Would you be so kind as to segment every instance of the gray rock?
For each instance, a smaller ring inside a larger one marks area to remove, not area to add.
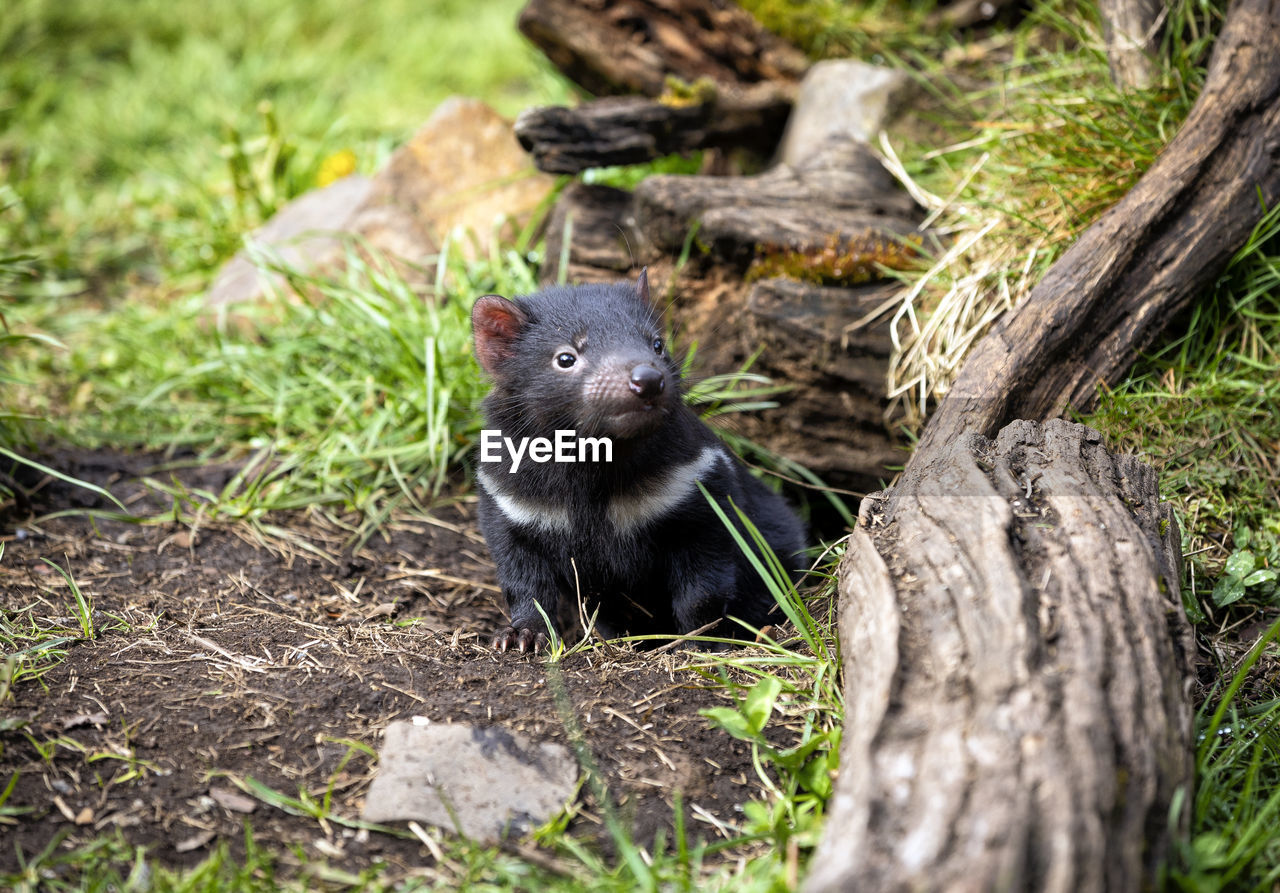
[[[509,238],[536,212],[554,187],[555,179],[536,170],[514,136],[512,123],[478,100],[455,96],[442,101],[419,131],[395,152],[375,177],[371,194],[351,225],[368,241],[385,252],[417,262],[438,251],[447,234],[457,230],[470,234],[454,246],[468,256],[483,256],[499,231]]]
[[[910,77],[903,71],[875,66],[856,60],[827,60],[814,65],[802,81],[797,99],[783,137],[778,159],[781,163],[793,165],[803,162],[816,152],[829,137],[837,135],[872,143],[888,121],[899,111],[911,85]]]
[[[563,745],[535,741],[500,727],[481,727],[464,724],[434,724],[421,726],[408,722],[393,722],[385,731],[378,772],[369,790],[363,812],[364,819],[375,822],[418,820],[488,843],[525,833],[543,824],[563,808],[576,789],[577,764]]]
[[[247,238],[249,244],[267,250],[289,266],[308,271],[326,263],[338,254],[341,244],[338,235],[348,228],[349,223],[370,194],[372,183],[368,178],[353,175],[339,180],[326,187],[308,193],[287,204],[270,220]],[[268,290],[274,279],[278,285],[282,277],[263,273],[251,259],[250,251],[245,249],[236,254],[219,272],[206,298],[207,307],[217,307],[255,299]]]
[[[430,261],[450,235],[461,233],[452,248],[466,256],[484,256],[495,237],[511,238],[536,213],[555,185],[555,179],[536,171],[515,140],[511,123],[480,101],[453,96],[440,104],[420,130],[371,178],[351,176],[291,201],[247,241],[268,247],[288,265],[307,272],[342,262],[344,253],[340,234],[355,235],[362,243],[391,258],[414,266]],[[210,308],[261,299],[271,279],[260,274],[249,250],[241,250],[220,272],[205,301]]]

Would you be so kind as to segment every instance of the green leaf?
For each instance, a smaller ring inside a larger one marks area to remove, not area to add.
[[[745,717],[751,730],[758,733],[766,726],[776,701],[782,689],[782,682],[775,676],[765,676],[748,691],[740,707],[742,713]]]
[[[1275,581],[1277,578],[1277,571],[1270,569],[1260,569],[1246,576],[1242,582],[1245,587],[1255,586],[1267,582]]]
[[[830,770],[831,766],[830,754],[826,752],[817,755],[804,766],[797,777],[802,786],[824,800],[828,799],[832,793],[833,784]]]
[[[749,826],[758,829],[767,829],[773,826],[773,812],[767,804],[758,800],[752,800],[742,805],[743,811]]]
[[[823,748],[838,748],[839,738],[839,731],[818,734],[814,734],[798,746],[781,751],[778,756],[782,759],[793,759],[797,766],[805,762],[816,751]]]
[[[1247,550],[1241,550],[1232,553],[1225,563],[1224,571],[1227,576],[1238,578],[1243,578],[1253,571],[1256,565],[1256,559],[1253,553]]]
[[[747,719],[739,710],[727,707],[717,707],[702,710],[701,713],[715,724],[734,737],[746,741],[755,741],[757,737],[749,726]]]
[[[1229,605],[1241,599],[1245,593],[1245,585],[1240,578],[1232,576],[1224,576],[1215,585],[1212,596],[1214,603],[1220,607]]]

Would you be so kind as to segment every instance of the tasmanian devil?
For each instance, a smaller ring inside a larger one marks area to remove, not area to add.
[[[744,628],[723,618],[734,617],[760,628],[774,602],[766,586],[698,488],[699,481],[736,523],[730,500],[748,516],[789,570],[799,569],[804,541],[803,524],[781,497],[755,478],[683,401],[680,365],[663,339],[659,313],[651,302],[645,271],[636,282],[551,288],[513,301],[494,294],[478,298],[471,313],[476,357],[494,384],[483,405],[487,424],[477,465],[479,525],[495,561],[511,619],[492,639],[496,650],[541,648],[546,642],[544,615],[554,623],[564,607],[584,603],[586,617],[596,613],[596,629],[606,636],[687,633],[719,621],[707,634],[737,636]]]

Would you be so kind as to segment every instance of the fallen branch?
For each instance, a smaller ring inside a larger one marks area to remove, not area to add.
[[[1280,201],[1280,0],[1239,0],[1230,9],[1213,54],[1204,88],[1182,129],[1132,190],[1079,238],[1016,309],[977,345],[949,392],[929,422],[912,461],[925,457],[966,431],[990,436],[1012,418],[1044,419],[1095,406],[1098,384],[1119,382],[1142,350],[1151,346],[1175,317],[1218,276],[1266,211]]]
[[[1154,472],[1133,458],[1110,455],[1096,431],[1056,419],[1045,425],[1014,421],[993,440],[966,434],[911,466],[895,488],[865,501],[840,572],[840,628],[845,667],[846,716],[839,781],[806,890],[1051,890],[1055,891],[1138,890],[1150,884],[1165,853],[1173,794],[1191,778],[1191,713],[1185,683],[1191,641],[1180,601],[1178,532],[1169,507],[1160,503]]]

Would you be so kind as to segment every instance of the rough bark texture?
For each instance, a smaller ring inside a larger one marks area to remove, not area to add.
[[[773,151],[779,141],[791,107],[790,99],[778,96],[739,97],[734,103],[723,103],[718,96],[705,102],[681,105],[638,97],[613,97],[596,100],[574,108],[556,106],[533,108],[520,113],[514,129],[522,147],[532,155],[535,165],[544,172],[573,174],[592,167],[641,163],[670,154],[705,148],[747,148],[765,156]]]
[[[1155,56],[1159,43],[1165,9],[1160,0],[1098,0],[1112,80],[1123,88],[1146,88],[1152,84],[1158,69]]]
[[[894,300],[900,288],[896,283],[875,283],[853,288],[824,287],[780,278],[759,281],[749,289],[744,313],[735,311],[716,331],[725,332],[736,322],[742,358],[760,352],[751,369],[791,386],[791,390],[776,397],[778,408],[734,420],[739,432],[817,473],[827,484],[862,494],[879,489],[908,458],[904,442],[891,426],[884,383],[892,347],[889,319],[882,313],[876,323],[848,332],[852,324]],[[737,367],[727,359],[718,359],[713,337],[699,337],[699,354],[719,372]]]
[[[1171,797],[1191,776],[1191,711],[1184,681],[1191,642],[1180,602],[1178,533],[1170,508],[1159,503],[1154,472],[1133,458],[1111,456],[1095,431],[1056,419],[1043,426],[1018,420],[1001,431],[996,441],[969,434],[936,448],[891,490],[865,502],[841,570],[841,625],[847,708],[839,781],[807,890],[1139,890],[1152,882],[1167,839]]]
[[[751,15],[729,0],[530,0],[520,15],[519,28],[565,74],[594,95],[633,94],[656,97],[663,93],[667,74],[690,83],[707,77],[723,88],[736,85],[748,91],[759,83],[768,92],[790,90],[809,65],[800,51],[759,25]]]
[[[1280,201],[1280,0],[1239,0],[1231,7],[1212,56],[1205,87],[1183,127],[1148,172],[1125,197],[1077,240],[1021,305],[980,342],[927,427],[915,456],[924,458],[965,431],[990,435],[1011,418],[1045,419],[1061,414],[1068,407],[1086,409],[1094,405],[1098,383],[1119,381],[1135,359],[1221,270],[1253,229],[1264,210]]]
[[[643,181],[636,190],[638,224],[656,246],[678,251],[696,224],[698,239],[722,256],[746,263],[763,251],[778,250],[817,252],[831,243],[912,234],[923,215],[908,194],[902,190],[865,145],[853,140],[837,139],[800,166],[781,165],[754,177],[729,177],[653,176]]]
[[[1158,499],[1153,472],[1133,459],[1109,455],[1095,432],[1056,419],[1042,426],[1013,418],[1045,419],[1093,403],[1098,382],[1115,382],[1219,271],[1280,194],[1280,0],[1236,0],[1218,39],[1202,94],[1180,132],[1132,191],[1074,244],[1025,301],[980,343],[928,426],[899,483],[880,498],[866,499],[839,577],[847,709],[840,776],[822,844],[808,890],[1130,890],[1148,887],[1166,850],[1171,797],[1191,776],[1190,710],[1185,689],[1190,638],[1181,608],[1176,525]]]
[[[551,284],[562,280],[571,283],[605,281],[631,275],[631,271],[655,262],[658,256],[636,223],[632,193],[608,186],[575,182],[565,188],[548,218],[545,251],[546,259],[540,270],[541,282]],[[561,263],[567,264],[567,271],[561,276]]]

